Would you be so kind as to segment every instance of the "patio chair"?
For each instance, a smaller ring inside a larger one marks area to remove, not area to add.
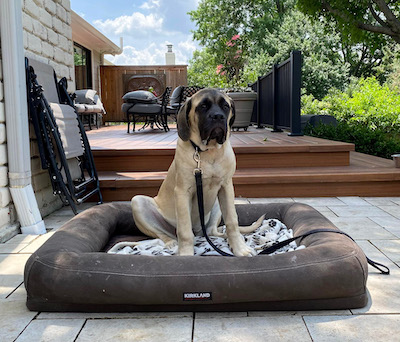
[[[99,96],[95,90],[91,89],[82,89],[74,91],[74,104],[77,111],[81,119],[82,123],[88,124],[90,131],[93,124],[98,129],[100,126],[102,117],[106,112],[102,103]]]
[[[51,181],[54,195],[59,195],[64,205],[70,205],[73,212],[77,215],[77,206],[94,195],[98,195],[98,202],[103,203],[97,174],[94,163],[93,157],[83,124],[80,120],[66,87],[67,82],[65,78],[58,82],[53,68],[49,65],[33,60],[26,59],[26,73],[29,116],[36,134],[42,169],[48,169]]]
[[[124,102],[122,106],[122,111],[126,114],[128,126],[127,131],[129,134],[131,118],[133,126],[132,130],[135,131],[136,123],[143,119],[144,125],[139,129],[142,130],[149,126],[153,129],[155,124],[155,126],[167,132],[169,129],[167,122],[167,113],[166,108],[168,104],[171,92],[171,87],[166,87],[164,93],[158,98],[151,93],[147,91],[140,90],[127,93],[123,97]]]
[[[203,89],[202,87],[194,86],[190,86],[190,87],[180,85],[180,86],[176,87],[172,93],[170,97],[170,103],[166,108],[166,114],[169,115],[174,116],[174,120],[176,121],[176,117],[178,113],[180,108],[186,100],[187,98],[192,96],[194,94],[201,89]]]

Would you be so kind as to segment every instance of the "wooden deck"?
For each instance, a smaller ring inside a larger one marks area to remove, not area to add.
[[[400,169],[395,169],[393,161],[356,153],[353,144],[337,142],[305,136],[301,137],[292,137],[284,133],[273,133],[267,129],[250,128],[248,132],[233,132],[231,142],[237,158],[237,171],[234,178],[236,196],[251,197],[304,197],[327,196],[397,196],[400,192]],[[177,137],[176,129],[172,128],[170,132],[148,130],[127,134],[125,125],[105,127],[87,132],[101,182],[102,192],[105,200],[130,200],[133,195],[140,194],[155,195],[164,178],[174,155]]]

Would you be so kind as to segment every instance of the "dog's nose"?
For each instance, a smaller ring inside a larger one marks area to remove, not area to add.
[[[223,114],[219,113],[213,113],[215,114],[210,114],[210,118],[214,121],[220,121],[224,120],[225,116]]]

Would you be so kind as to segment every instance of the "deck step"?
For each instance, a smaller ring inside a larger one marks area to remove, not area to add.
[[[381,158],[367,156],[352,152],[351,164],[347,167],[308,167],[286,168],[246,168],[238,169],[233,178],[236,196],[249,197],[304,197],[327,196],[377,196],[397,196],[400,192],[400,169],[394,169],[390,160],[382,164]],[[130,200],[134,195],[141,194],[152,196],[156,195],[160,186],[166,175],[166,171],[150,172],[119,172],[103,171],[99,173],[101,187],[103,196],[106,201],[125,200]]]
[[[350,151],[354,150],[354,146],[349,144],[335,147],[313,149],[312,146],[296,146],[296,148],[276,148],[267,146],[263,147],[238,147],[234,148],[237,162],[237,169],[250,168],[316,167],[325,166],[349,166]],[[94,150],[93,154],[97,171],[112,171],[117,170],[125,172],[158,171],[167,171],[174,157],[175,149],[137,149],[133,150]]]

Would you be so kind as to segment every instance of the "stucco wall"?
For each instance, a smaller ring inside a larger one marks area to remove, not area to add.
[[[23,37],[25,53],[28,58],[36,59],[49,64],[54,68],[58,78],[66,77],[68,81],[68,89],[70,92],[75,90],[73,48],[71,24],[70,0],[24,0],[22,17],[23,25]],[[35,135],[30,126],[31,148],[32,184],[41,214],[44,216],[61,207],[61,202],[58,196],[54,196],[48,172],[41,169],[41,167]]]

